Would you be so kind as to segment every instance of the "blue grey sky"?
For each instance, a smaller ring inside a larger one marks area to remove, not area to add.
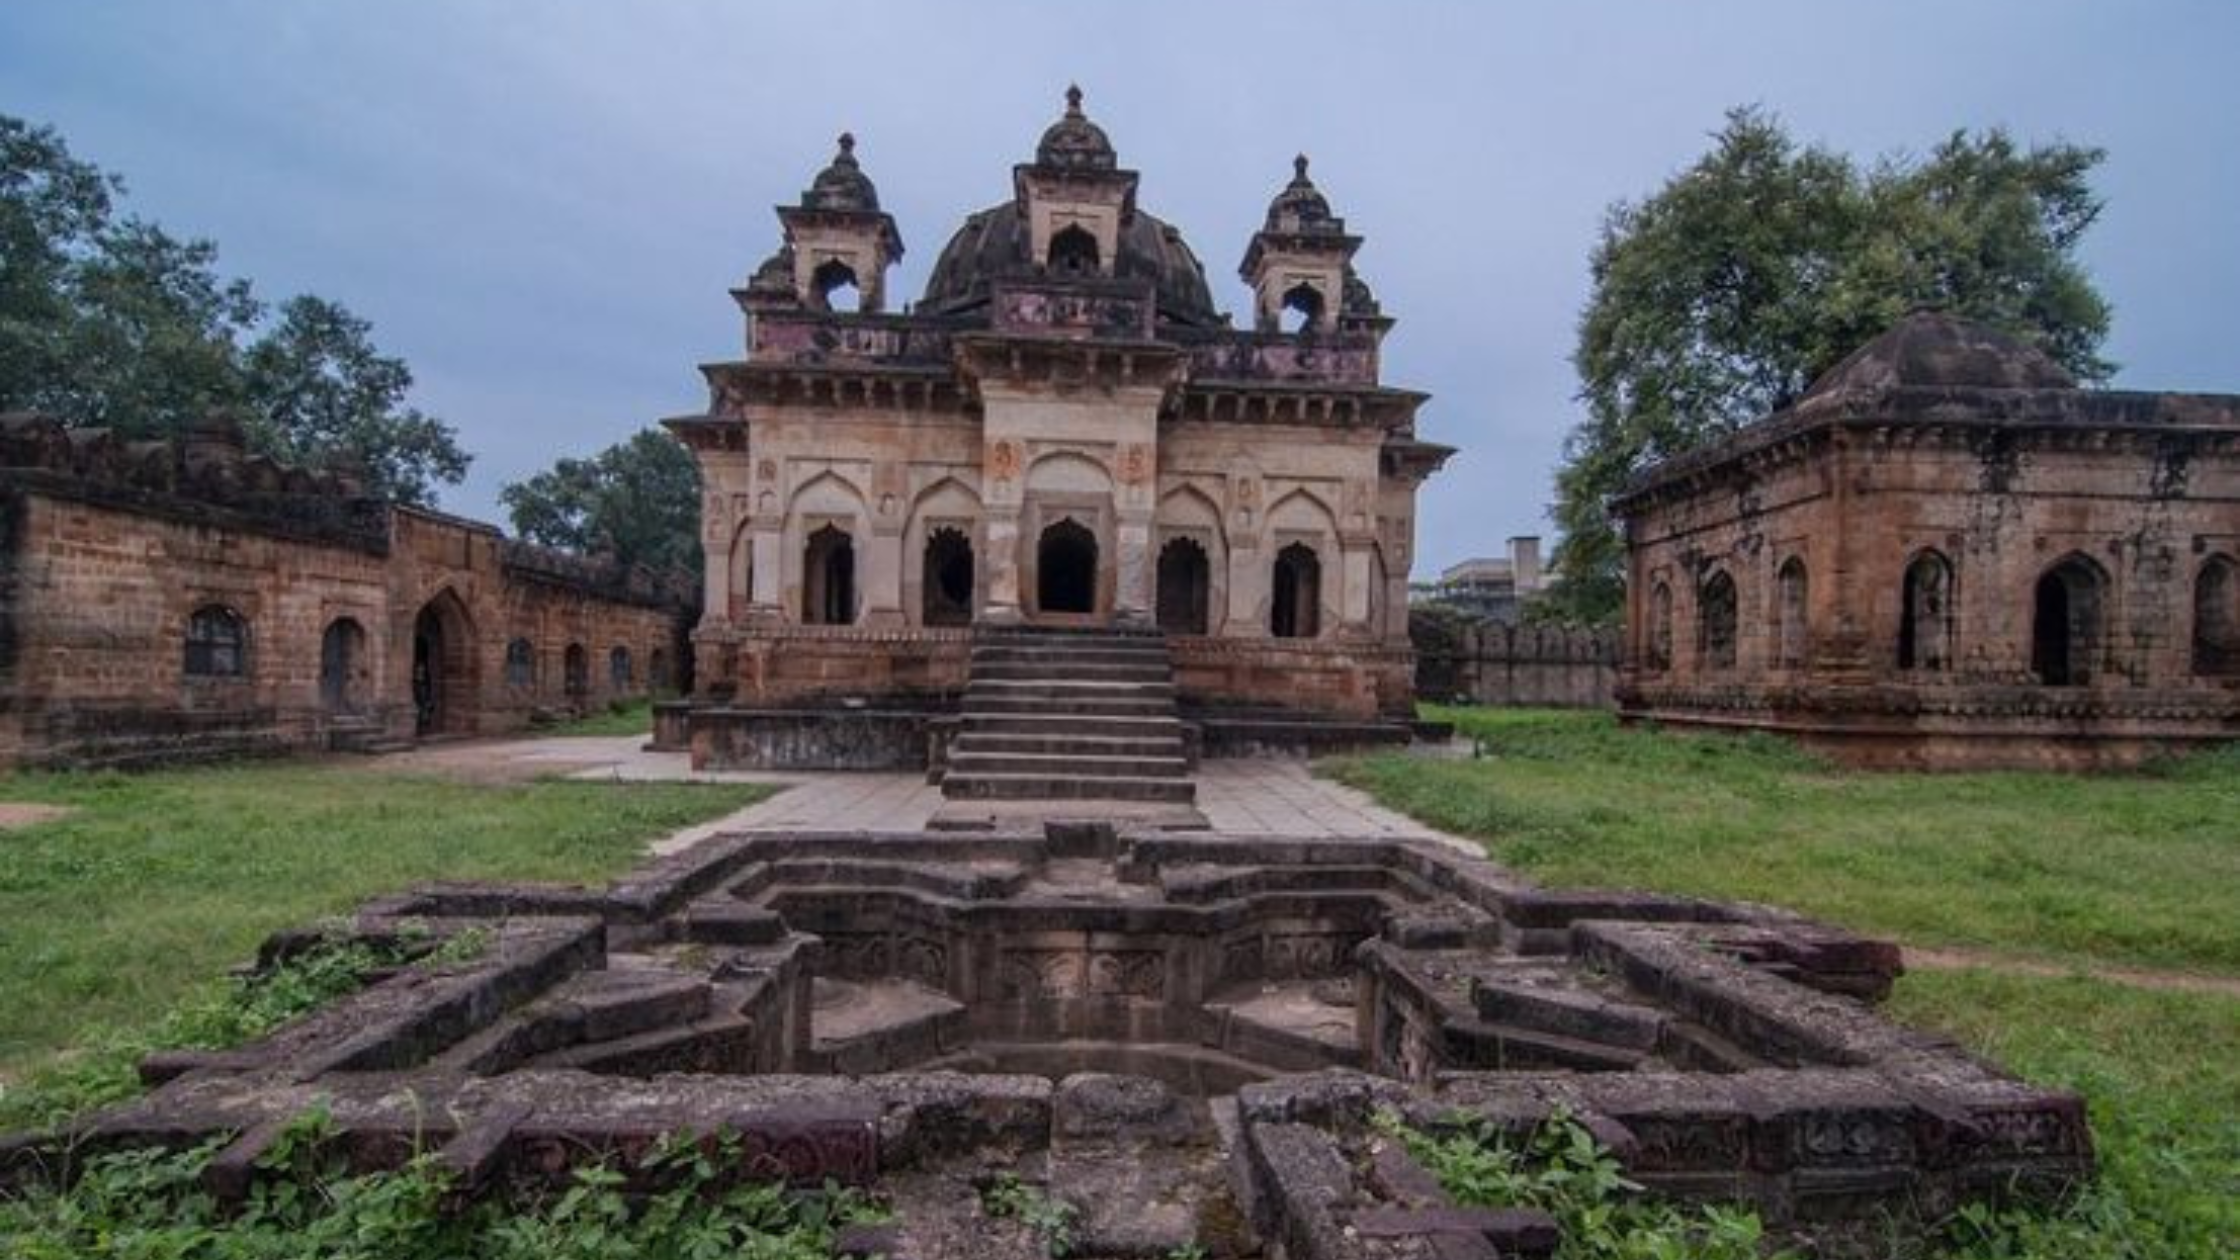
[[[2083,253],[2116,312],[2109,349],[2125,386],[2240,391],[2240,72],[2240,4],[1958,0],[1569,3],[783,3],[199,0],[10,0],[0,12],[0,110],[58,126],[79,154],[128,177],[132,210],[222,246],[222,265],[273,300],[304,290],[339,299],[375,322],[377,341],[415,368],[418,405],[454,423],[477,462],[444,506],[497,521],[500,485],[705,402],[695,365],[740,351],[740,319],[727,294],[778,241],[772,205],[796,196],[848,128],[909,248],[890,291],[914,297],[948,233],[971,211],[999,200],[1072,80],[1141,181],[1141,202],[1186,233],[1228,310],[1247,309],[1234,267],[1297,150],[1313,155],[1315,179],[1366,242],[1357,263],[1399,325],[1386,345],[1388,380],[1432,392],[1421,430],[1463,450],[1424,494],[1419,555],[1428,570],[1545,528],[1551,469],[1577,410],[1568,353],[1587,287],[1586,260],[1607,204],[1646,193],[1702,152],[1728,106],[1759,102],[1800,135],[1863,155],[1926,148],[1953,128],[2004,125],[2026,140],[2066,139],[2110,150],[2096,183],[2109,205]]]

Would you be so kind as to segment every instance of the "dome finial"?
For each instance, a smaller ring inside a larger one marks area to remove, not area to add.
[[[1308,182],[1309,157],[1302,152],[1296,155],[1294,159],[1295,182]]]
[[[1065,97],[1067,105],[1067,117],[1079,117],[1083,116],[1082,104],[1083,94],[1077,83],[1070,83],[1065,93]]]
[[[856,143],[856,139],[850,131],[843,131],[838,138],[838,147],[840,155],[852,157]]]

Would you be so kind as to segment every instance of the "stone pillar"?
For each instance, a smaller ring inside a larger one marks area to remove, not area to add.
[[[1249,536],[1231,539],[1228,557],[1228,615],[1224,623],[1223,638],[1259,638],[1268,635],[1267,619],[1262,605],[1269,589],[1270,578],[1262,559],[1262,552],[1257,539]]]
[[[859,576],[862,611],[859,624],[873,628],[896,628],[906,624],[902,609],[902,555],[903,539],[899,526],[880,521],[874,524],[864,556],[864,564]]]
[[[784,571],[783,536],[779,524],[774,521],[757,521],[751,528],[752,563],[750,605],[752,613],[759,617],[777,617],[783,614],[783,581]]]
[[[1116,623],[1123,626],[1151,626],[1155,621],[1154,562],[1151,555],[1152,516],[1147,512],[1124,510],[1118,516],[1115,529],[1116,573],[1112,614]]]
[[[985,581],[981,584],[985,594],[976,618],[984,622],[1001,625],[1018,624],[1023,620],[1019,567],[1020,505],[1013,503],[999,506],[991,504],[985,524]]]
[[[1367,539],[1347,539],[1340,542],[1341,588],[1339,594],[1339,636],[1348,639],[1374,639],[1376,630],[1370,623],[1370,597],[1373,564],[1372,541]]]

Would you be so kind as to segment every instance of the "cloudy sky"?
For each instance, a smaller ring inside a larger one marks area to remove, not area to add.
[[[999,200],[1072,79],[1141,181],[1142,204],[1184,230],[1230,311],[1248,309],[1234,265],[1298,150],[1365,244],[1357,263],[1399,325],[1387,345],[1388,379],[1434,393],[1423,431],[1464,451],[1424,494],[1420,556],[1432,568],[1545,528],[1550,470],[1577,411],[1567,354],[1586,291],[1586,257],[1607,204],[1647,192],[1700,153],[1730,105],[1762,103],[1800,135],[1866,156],[1928,147],[1952,128],[2004,125],[2026,140],[2068,139],[2110,151],[2096,183],[2110,204],[2084,255],[2117,314],[2109,348],[2124,386],[2240,391],[2240,73],[2240,4],[1957,0],[1572,3],[798,3],[170,0],[10,0],[0,12],[0,110],[57,126],[80,155],[128,177],[132,210],[222,245],[222,265],[271,299],[306,290],[343,300],[418,373],[417,403],[453,423],[478,459],[445,507],[495,519],[500,485],[704,403],[695,364],[738,354],[740,319],[727,294],[778,241],[771,205],[795,198],[847,128],[909,247],[891,291],[914,296],[948,234],[968,212]]]

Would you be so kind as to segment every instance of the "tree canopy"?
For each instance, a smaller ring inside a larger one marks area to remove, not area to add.
[[[697,462],[683,445],[659,428],[648,428],[588,459],[562,458],[546,471],[503,488],[500,497],[519,536],[542,544],[585,553],[610,553],[623,562],[698,574],[703,559],[698,537],[700,481]]]
[[[0,114],[0,410],[40,410],[74,426],[104,426],[132,439],[178,436],[220,407],[240,411],[253,449],[288,462],[345,468],[363,478],[369,493],[409,504],[431,503],[437,484],[461,481],[469,461],[450,426],[405,404],[413,379],[406,364],[375,349],[369,324],[335,302],[312,296],[290,298],[273,311],[255,297],[248,282],[221,275],[214,243],[176,238],[154,223],[119,212],[123,181],[74,156],[56,131]]]
[[[1591,259],[1591,295],[1580,321],[1574,360],[1588,416],[1569,435],[1558,472],[1554,516],[1564,536],[1555,556],[1551,607],[1573,620],[1607,621],[1621,606],[1623,546],[1608,515],[1609,500],[1635,475],[1658,460],[1696,448],[1788,405],[1821,373],[1914,308],[1929,306],[2003,330],[2040,347],[2083,381],[2103,381],[2114,369],[2099,354],[2110,310],[2075,257],[2075,247],[2103,208],[2088,180],[2103,151],[2066,144],[2023,148],[2001,130],[1952,133],[1924,157],[1890,156],[1865,167],[1826,147],[1797,145],[1777,118],[1756,108],[1732,110],[1709,152],[1643,201],[1612,206]]]

